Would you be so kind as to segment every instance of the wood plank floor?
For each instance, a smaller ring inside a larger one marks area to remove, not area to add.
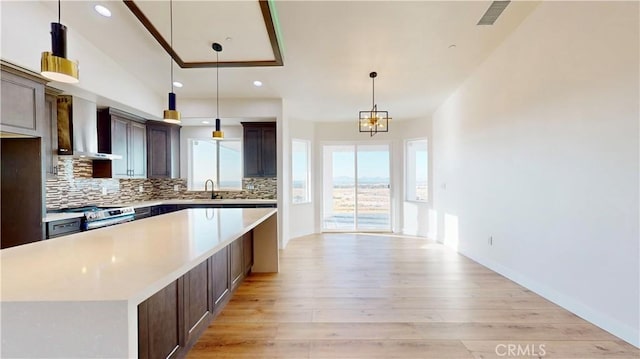
[[[188,354],[188,358],[474,358],[530,357],[535,358],[640,358],[640,350],[544,299],[511,281],[435,242],[419,238],[347,234],[322,234],[293,239],[281,253],[281,272],[277,274],[252,274],[239,288],[232,299]]]

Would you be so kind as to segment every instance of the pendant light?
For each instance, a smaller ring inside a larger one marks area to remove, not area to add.
[[[170,55],[170,63],[171,85],[171,91],[168,95],[168,110],[164,110],[163,114],[163,118],[164,122],[176,124],[181,124],[180,116],[180,112],[176,111],[176,96],[174,92],[173,59]],[[170,0],[170,48],[173,52],[173,10],[172,1]]]
[[[60,23],[61,4],[58,0],[58,23],[51,23],[51,32],[52,52],[43,52],[41,56],[41,75],[51,80],[66,83],[79,83],[79,77],[78,64],[66,58],[66,32],[67,28]]]
[[[216,53],[216,109],[215,130],[212,134],[213,139],[218,140],[223,139],[225,134],[221,131],[220,127],[219,108],[219,54],[222,50],[222,46],[218,43],[213,43],[212,48]]]
[[[372,80],[372,106],[371,110],[363,111],[359,111],[359,132],[368,132],[371,137],[380,132],[389,132],[388,122],[390,118],[388,115],[388,111],[379,111],[375,102],[375,79],[377,76],[377,72],[372,72],[368,75]]]

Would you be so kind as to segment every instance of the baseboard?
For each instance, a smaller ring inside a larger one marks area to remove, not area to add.
[[[606,331],[635,346],[640,348],[640,332],[637,328],[633,328],[595,310],[573,299],[523,275],[488,259],[477,256],[464,250],[458,249],[458,253],[502,275],[548,300],[582,318]],[[454,250],[456,249],[449,247]]]

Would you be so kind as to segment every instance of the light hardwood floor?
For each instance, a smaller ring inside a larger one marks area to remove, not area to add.
[[[513,282],[435,242],[419,238],[347,234],[322,234],[293,239],[281,254],[280,273],[271,275],[252,274],[241,286],[228,304],[188,354],[188,358],[538,358],[640,358],[640,350],[546,300]]]

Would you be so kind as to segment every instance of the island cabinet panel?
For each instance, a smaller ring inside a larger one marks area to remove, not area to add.
[[[212,272],[211,268],[213,261],[211,257],[188,272],[184,278],[184,290],[186,342],[195,342],[200,333],[207,327],[210,317],[213,312],[213,305],[212,296],[213,292],[212,281]]]
[[[182,297],[183,289],[183,277],[173,282],[143,302],[138,307],[138,356],[140,359],[171,358],[177,358],[180,353],[184,343],[183,318],[182,314],[184,309],[184,305]]]
[[[244,272],[245,275],[249,274],[253,265],[253,231],[250,231],[244,235],[243,234],[242,241],[243,260]]]
[[[229,265],[228,254],[229,256],[228,246],[215,253],[212,257],[213,283],[213,304],[216,311],[224,304],[230,293],[231,285],[230,287]]]
[[[243,252],[242,247],[243,241],[241,237],[231,243],[228,247],[230,252],[230,271],[231,289],[234,290],[240,283],[243,278],[244,273],[243,268]]]

